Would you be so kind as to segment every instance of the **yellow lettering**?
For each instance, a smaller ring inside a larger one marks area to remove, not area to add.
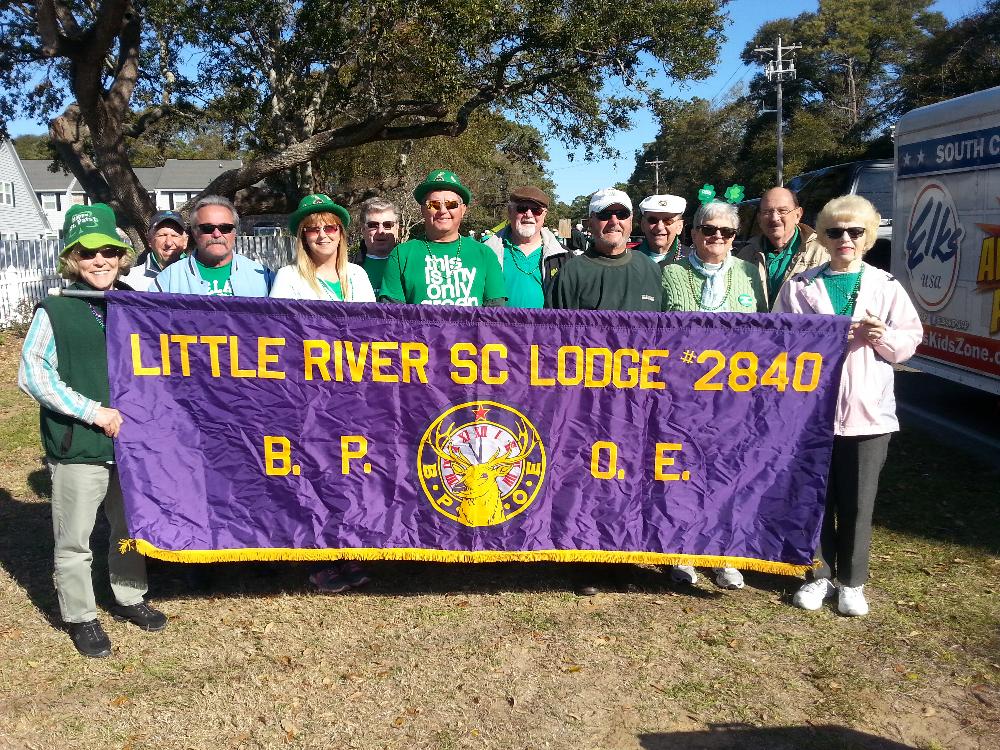
[[[413,342],[406,342],[401,345],[402,378],[404,383],[412,382],[411,370],[416,374],[418,381],[424,384],[428,383],[425,368],[428,363],[428,348],[425,344]]]
[[[136,333],[132,333],[130,337],[133,371],[134,375],[139,376],[157,376],[161,374],[161,368],[150,366],[149,367],[143,366],[141,361],[140,336]]]
[[[264,436],[265,474],[271,476],[283,476],[291,473],[292,469],[290,442],[285,436]]]
[[[611,383],[612,377],[613,354],[609,349],[603,348],[588,348],[586,351],[584,384],[587,387],[603,387]],[[599,359],[601,360],[601,375],[599,379],[595,374],[596,364]]]
[[[665,358],[669,356],[669,350],[643,350],[641,358],[640,369],[640,388],[647,389],[665,389],[666,385],[661,381],[650,379],[660,372],[660,365],[651,363],[654,357],[661,357]]]
[[[502,368],[495,376],[492,371],[490,355],[495,353],[502,359],[506,359],[507,355],[507,350],[504,345],[497,343],[490,343],[483,346],[481,353],[482,359],[482,382],[486,384],[495,385],[503,384],[508,378],[508,372]]]
[[[333,345],[335,372],[334,377],[337,382],[344,382],[343,357],[343,346],[341,340],[333,341]]]
[[[665,454],[666,451],[682,451],[682,444],[678,443],[657,443],[654,461],[654,479],[657,480],[667,481],[688,480],[691,474],[687,471],[680,473],[669,472],[663,471],[668,467],[672,466],[676,463],[674,458]]]
[[[268,347],[273,346],[285,346],[285,338],[263,337],[258,337],[257,355],[258,363],[257,376],[262,379],[285,379],[286,375],[283,371],[273,371],[267,369],[269,364],[277,363],[279,359],[279,354],[272,354],[267,351]]]
[[[531,345],[530,350],[530,384],[533,386],[554,386],[556,382],[554,378],[544,378],[539,375],[539,349],[538,345]]]
[[[159,337],[161,362],[164,376],[169,376],[171,373],[171,365],[169,347],[169,336],[165,333],[161,333]]]
[[[342,474],[347,475],[350,470],[350,460],[363,458],[367,454],[368,442],[365,437],[358,435],[345,435],[341,437],[342,463]],[[365,473],[369,473],[371,466],[366,463],[363,468]]]
[[[191,373],[190,366],[190,357],[189,346],[198,342],[198,337],[192,335],[174,334],[170,336],[171,342],[179,345],[179,349],[181,372],[183,376],[189,377]]]
[[[978,272],[977,275],[977,283],[981,283],[990,282],[998,280],[998,268],[996,248],[997,244],[997,238],[993,236],[989,236],[984,238],[982,245]]]
[[[363,380],[369,345],[367,341],[359,343],[357,353],[354,349],[354,343],[350,341],[344,341],[344,347],[349,371],[353,382],[360,382]]]
[[[476,355],[477,349],[472,343],[457,343],[451,347],[451,359],[452,367],[466,370],[467,374],[463,375],[453,370],[451,374],[451,379],[458,384],[471,384],[476,382],[478,373],[477,367],[474,362],[462,359],[462,355]]]
[[[399,382],[399,376],[392,372],[383,372],[382,368],[392,368],[392,360],[382,354],[386,350],[393,350],[398,348],[398,344],[394,342],[382,341],[372,342],[371,351],[371,360],[372,378],[373,382],[377,382],[394,383]]]
[[[305,380],[310,381],[314,379],[314,368],[319,371],[319,376],[325,383],[331,379],[327,366],[330,356],[330,346],[326,341],[308,339],[303,341]]]
[[[221,377],[221,372],[219,351],[219,347],[223,344],[227,342],[227,336],[217,335],[213,336],[199,336],[199,343],[209,345],[210,365],[212,377]]]
[[[230,374],[234,378],[252,378],[256,376],[256,370],[250,369],[240,369],[239,362],[239,348],[238,337],[234,335],[229,337]]]
[[[617,461],[617,445],[609,441],[597,441],[592,445],[591,466],[591,472],[594,477],[600,479],[613,479],[618,472]],[[603,454],[607,454],[607,468],[602,470],[600,466]],[[625,472],[621,472],[618,478],[623,478]]]
[[[993,291],[990,330],[990,334],[993,335],[1000,331],[1000,288]]]
[[[634,365],[639,359],[639,353],[633,349],[622,349],[614,351],[613,362],[613,384],[619,388],[632,388],[639,384],[639,377],[638,368]],[[631,358],[632,362],[631,366],[626,367],[623,360],[627,357]],[[628,376],[623,378],[623,374]]]
[[[582,348],[578,346],[564,346],[559,348],[557,359],[557,379],[561,385],[578,385],[583,381],[584,359],[584,353]],[[568,360],[570,355],[573,355],[573,362],[576,369],[571,377],[568,373]]]

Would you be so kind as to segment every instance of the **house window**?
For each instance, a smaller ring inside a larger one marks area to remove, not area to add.
[[[59,195],[55,193],[40,193],[40,199],[42,207],[45,211],[58,211],[60,207]]]
[[[17,232],[0,232],[0,242],[17,242]]]
[[[70,205],[86,205],[87,203],[86,195],[81,193],[74,193],[69,196],[69,201]]]
[[[0,205],[15,206],[14,193],[14,183],[11,181],[6,182],[0,181]]]
[[[168,194],[169,198],[169,208],[173,210],[177,210],[189,200],[197,195],[197,192],[172,192]]]

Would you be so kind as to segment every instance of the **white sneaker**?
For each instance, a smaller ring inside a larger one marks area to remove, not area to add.
[[[834,595],[838,590],[829,578],[820,578],[802,585],[794,595],[792,602],[794,606],[807,610],[817,610],[821,608],[824,600]]]
[[[725,589],[740,589],[744,587],[744,580],[740,571],[731,567],[726,567],[722,568],[713,568],[713,572],[716,574],[715,581],[716,585]]]
[[[672,581],[676,583],[693,585],[697,583],[698,577],[694,567],[686,565],[676,565],[671,567],[670,576]]]
[[[838,605],[838,609],[841,614],[848,616],[863,616],[869,613],[869,606],[865,598],[863,590],[864,585],[854,587],[841,586],[839,590]]]

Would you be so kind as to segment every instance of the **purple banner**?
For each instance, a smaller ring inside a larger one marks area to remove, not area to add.
[[[388,305],[110,293],[108,335],[112,402],[125,419],[116,447],[130,531],[143,554],[174,560],[301,559],[576,560],[724,565],[775,572],[800,572],[812,563],[823,505],[836,400],[849,320],[832,316],[593,312]]]

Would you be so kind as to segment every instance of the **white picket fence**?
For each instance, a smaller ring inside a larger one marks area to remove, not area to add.
[[[15,242],[0,242],[0,328],[5,328],[25,321],[32,313],[33,306],[44,298],[49,288],[63,286],[67,283],[57,272],[57,261],[63,244],[56,240],[19,240]],[[275,270],[292,262],[295,254],[294,238],[285,236],[273,237],[238,236],[235,249],[241,254],[252,258]]]

